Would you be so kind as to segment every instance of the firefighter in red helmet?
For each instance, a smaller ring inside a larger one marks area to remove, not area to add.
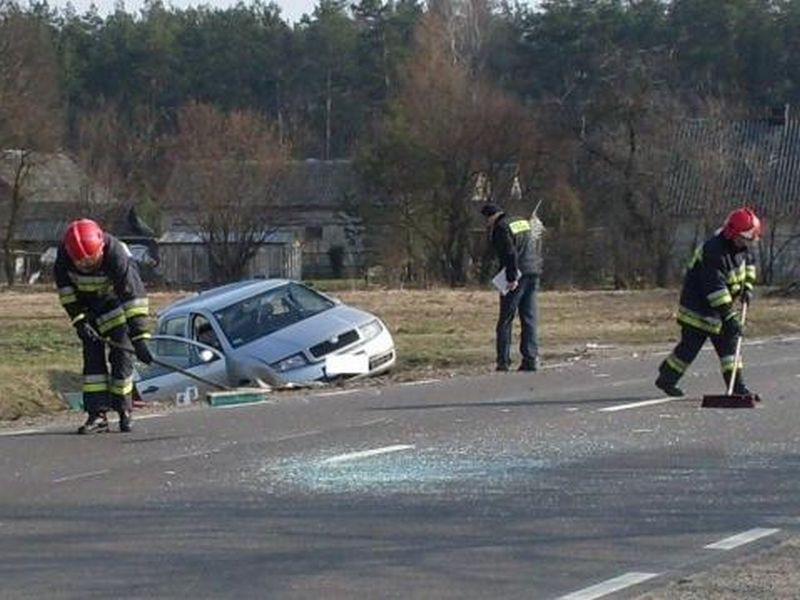
[[[761,236],[761,223],[754,211],[748,208],[739,208],[729,214],[721,229],[696,249],[685,274],[677,317],[681,330],[681,339],[669,356],[661,363],[655,385],[669,396],[683,396],[683,391],[676,384],[698,354],[706,339],[710,338],[719,358],[723,377],[727,385],[734,370],[736,344],[742,330],[734,304],[737,299],[746,304],[751,302],[756,278],[756,268],[751,247]],[[741,365],[737,367],[733,390],[733,394],[751,394],[745,385]]]
[[[108,430],[107,412],[110,408],[118,413],[120,432],[131,431],[131,398],[133,387],[133,354],[144,363],[151,363],[152,357],[145,341],[150,337],[146,327],[148,300],[137,267],[126,245],[101,229],[97,223],[88,219],[81,219],[69,223],[58,250],[54,270],[54,276],[60,301],[70,318],[83,347],[83,401],[88,420],[79,428],[78,433],[102,432]],[[106,348],[102,337],[115,342],[106,355]]]

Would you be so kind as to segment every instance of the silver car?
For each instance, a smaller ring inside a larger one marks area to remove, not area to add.
[[[328,381],[343,377],[378,374],[391,369],[396,360],[394,341],[384,323],[374,315],[350,306],[295,281],[279,279],[256,279],[234,283],[199,293],[174,303],[159,313],[154,337],[150,347],[156,360],[153,365],[137,367],[136,389],[142,400],[174,401],[188,403],[212,389],[212,384],[233,387],[246,386],[279,387]]]

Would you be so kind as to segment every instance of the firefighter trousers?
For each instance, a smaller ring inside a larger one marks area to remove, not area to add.
[[[98,415],[110,409],[117,412],[130,411],[132,406],[133,372],[132,346],[125,326],[112,328],[106,335],[108,339],[129,349],[131,353],[117,348],[108,348],[104,342],[99,340],[88,340],[83,342],[83,398],[85,411],[90,415]]]
[[[681,326],[681,339],[672,352],[661,364],[659,368],[660,376],[666,384],[672,385],[676,384],[697,356],[706,340],[710,338],[714,348],[719,358],[721,371],[726,384],[730,381],[730,376],[734,369],[735,354],[737,337],[721,334],[715,335],[687,326]],[[743,385],[742,366],[741,361],[736,370],[737,384]]]

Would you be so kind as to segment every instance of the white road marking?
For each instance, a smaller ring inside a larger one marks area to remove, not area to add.
[[[103,469],[101,470],[95,471],[76,474],[59,478],[53,480],[53,483],[58,483],[70,481],[103,475],[110,472],[109,469]]]
[[[553,369],[572,366],[576,363],[573,361],[571,362],[566,362],[552,363],[538,367],[541,369]]]
[[[312,397],[317,398],[335,396],[353,393],[359,390],[352,389],[354,390],[342,390],[338,391],[326,392],[315,394],[312,395]]]
[[[559,598],[559,600],[594,600],[628,587],[638,584],[658,576],[660,574],[654,573],[630,572],[623,575],[566,595]]]
[[[755,528],[736,535],[726,538],[714,543],[704,546],[705,549],[729,550],[754,541],[767,536],[777,533],[781,529],[771,528]]]
[[[640,384],[649,381],[649,379],[643,378],[638,378],[636,379],[622,380],[618,380],[610,383],[610,387],[620,387],[635,384]]]
[[[671,397],[662,398],[642,401],[612,406],[598,409],[599,412],[614,412],[629,409],[666,403],[675,399]]]
[[[166,413],[152,413],[141,415],[136,414],[134,411],[133,416],[133,420],[138,421],[161,417],[166,416]]]
[[[441,379],[423,379],[423,380],[400,383],[399,386],[409,386],[422,385],[439,382]]]
[[[415,448],[415,445],[399,444],[374,449],[349,453],[334,456],[323,460],[322,463],[327,464],[336,463],[379,455],[406,450]]]
[[[248,407],[265,405],[266,404],[274,404],[275,400],[260,400],[262,401],[247,402],[225,405],[212,407],[216,410],[227,409],[232,409]]]
[[[274,443],[297,439],[305,437],[314,436],[321,434],[323,430],[310,430],[308,431],[295,433],[282,436],[274,438],[270,438],[265,441],[269,443]]]
[[[18,430],[12,430],[8,431],[0,432],[0,437],[21,436],[42,433],[46,430],[42,429],[20,429]]]

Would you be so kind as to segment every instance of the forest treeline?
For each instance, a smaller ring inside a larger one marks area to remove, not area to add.
[[[27,153],[66,150],[122,199],[152,215],[167,208],[171,199],[165,184],[178,160],[239,166],[268,158],[271,166],[294,159],[350,159],[375,201],[350,208],[364,218],[373,259],[405,280],[462,283],[480,275],[485,245],[476,232],[475,199],[491,198],[526,210],[539,203],[549,236],[548,253],[552,279],[570,283],[633,282],[664,285],[673,276],[675,222],[666,182],[679,152],[686,161],[694,149],[673,144],[677,124],[690,119],[732,119],[765,115],[775,106],[796,106],[800,97],[800,0],[549,0],[532,5],[482,0],[320,0],[313,13],[290,25],[276,6],[257,0],[221,10],[209,7],[178,9],[153,0],[135,14],[120,8],[107,16],[0,0],[0,148],[19,150],[21,175]],[[216,174],[207,207],[217,215],[202,227],[220,227],[218,213],[233,193],[239,206],[269,200],[226,181],[232,172],[241,182],[242,168],[225,168]],[[710,193],[706,217],[711,225],[728,207],[721,194]],[[4,249],[12,249],[14,219],[4,224]],[[18,220],[24,206],[24,185],[13,195]]]

